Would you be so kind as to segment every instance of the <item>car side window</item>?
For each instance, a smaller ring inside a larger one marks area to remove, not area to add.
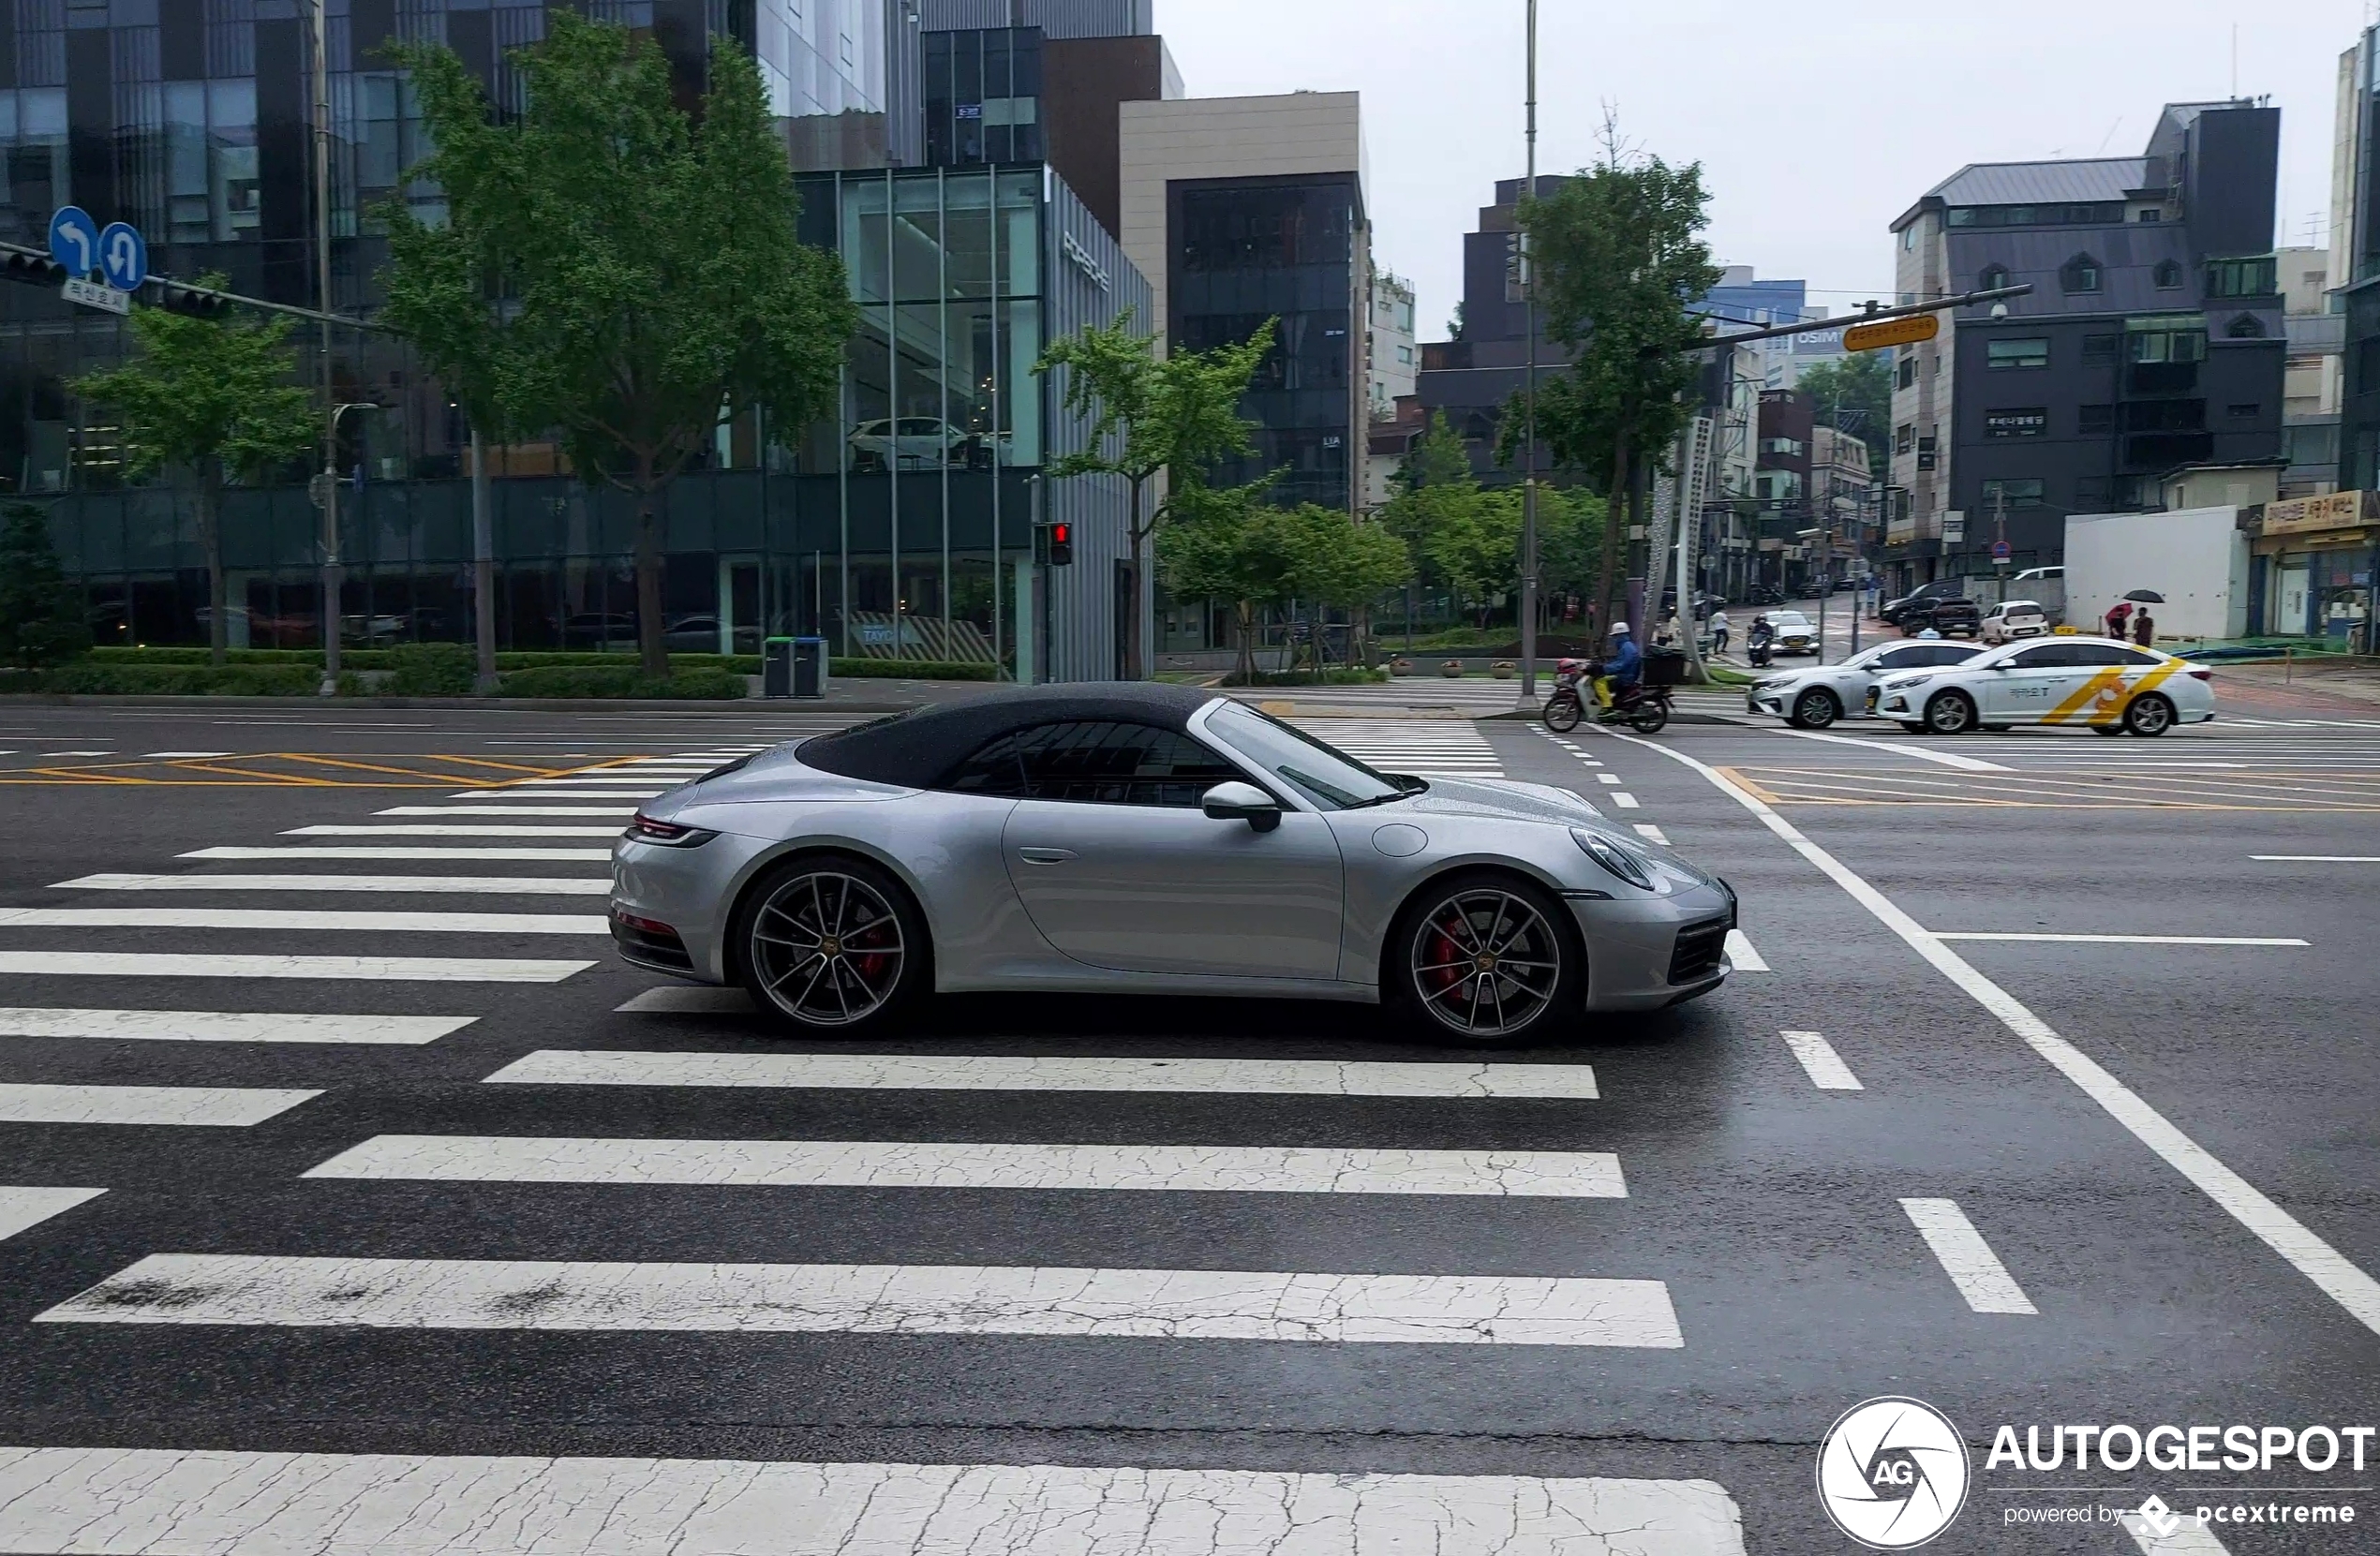
[[[2095,667],[2133,665],[2156,662],[2152,658],[2138,655],[2136,651],[2110,643],[2083,643],[2074,645],[2075,663]]]
[[[1975,655],[1972,646],[1942,645],[1926,646],[1916,651],[1918,656],[1910,662],[1922,666],[1943,666],[1962,663]]]
[[[2134,648],[2130,648],[2110,645],[2105,650],[2110,657],[2102,662],[2120,664],[2134,667],[2152,666],[2164,662],[2161,657]]]
[[[2020,651],[2008,660],[2012,669],[2033,670],[2072,666],[2080,662],[2075,657],[2076,645],[2055,644],[2036,645]]]
[[[958,793],[1039,800],[1194,808],[1212,785],[1246,778],[1241,771],[1180,733],[1117,721],[1073,721],[1037,726],[998,737],[966,759],[940,787]]]
[[[1875,662],[1874,669],[1881,671],[1891,671],[1911,667],[1927,662],[1922,649],[1911,646],[1893,649],[1880,655]]]

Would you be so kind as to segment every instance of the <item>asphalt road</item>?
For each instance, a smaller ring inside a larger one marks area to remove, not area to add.
[[[2148,743],[2048,731],[1941,741],[1855,724],[1819,741],[1742,724],[1678,725],[1658,741],[1361,710],[1311,724],[1376,761],[1562,784],[1726,874],[1742,895],[1748,965],[1716,997],[1655,1017],[1595,1020],[1571,1046],[1497,1057],[1558,1072],[1573,1095],[1506,1097],[721,1084],[602,1085],[488,1079],[540,1051],[798,1057],[747,1013],[622,1009],[659,983],[615,961],[600,930],[602,852],[638,786],[500,797],[517,781],[649,757],[687,764],[817,728],[831,715],[0,708],[0,1184],[106,1191],[79,1202],[1,1192],[0,1412],[0,1550],[112,1550],[283,1549],[436,1549],[458,1455],[614,1460],[596,1500],[677,1474],[715,1497],[722,1462],[1034,1466],[998,1483],[970,1550],[1725,1551],[1847,1551],[1812,1488],[1819,1440],[1838,1415],[1876,1395],[1921,1398],[1957,1423],[1974,1456],[1968,1504],[1933,1550],[2380,1550],[2373,1527],[2263,1523],[2171,1536],[2030,1520],[2048,1507],[2344,1503],[2380,1522],[2380,1469],[2149,1472],[1986,1466],[2001,1424],[2380,1425],[2380,1153],[2373,1011],[2380,1005],[2380,719],[2209,725]],[[1680,1343],[1403,1343],[1102,1333],[906,1333],[848,1315],[786,1333],[762,1294],[735,1330],[588,1319],[562,1265],[505,1329],[175,1313],[141,1261],[186,1255],[314,1261],[355,1297],[402,1260],[429,1286],[537,1262],[1421,1276],[1659,1282]],[[538,1183],[302,1175],[389,1135],[723,1142],[860,1141],[1611,1153],[1626,1194],[1593,1198],[670,1184],[559,1172]],[[836,1054],[1475,1063],[1406,1039],[1360,1008],[1041,999],[938,1001],[908,1034]],[[536,1549],[670,1549],[688,1513],[619,1503],[608,1530]],[[1400,1504],[1339,1544],[1325,1504],[1348,1489]],[[255,913],[515,914],[503,920],[237,920]],[[343,1465],[303,1506],[252,1490]]]

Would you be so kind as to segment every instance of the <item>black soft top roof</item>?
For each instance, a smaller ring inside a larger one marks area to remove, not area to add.
[[[1014,731],[1046,723],[1083,720],[1118,720],[1182,732],[1188,719],[1215,696],[1207,689],[1155,683],[1119,682],[1073,684],[1014,689],[960,703],[919,710],[810,739],[796,748],[796,758],[808,766],[844,777],[907,788],[928,788],[989,741]]]

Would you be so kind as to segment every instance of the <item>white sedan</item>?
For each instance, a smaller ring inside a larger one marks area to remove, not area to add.
[[[1773,652],[1779,656],[1797,654],[1819,655],[1820,638],[1817,627],[1805,613],[1789,609],[1765,612],[1774,632]]]
[[[1799,729],[1822,729],[1844,718],[1874,717],[1879,682],[1896,673],[1961,663],[1981,652],[1976,645],[1945,642],[1891,641],[1869,647],[1837,665],[1817,665],[1763,677],[1747,690],[1748,712],[1780,717]]]
[[[1998,645],[2024,639],[2049,635],[2051,629],[2043,606],[2032,600],[2008,600],[1994,606],[1984,615],[1980,626],[1981,640],[1987,645]]]
[[[2019,723],[2089,727],[2102,734],[2162,735],[2176,723],[2203,722],[2215,717],[2211,670],[2159,651],[2074,635],[2002,645],[1946,669],[1889,676],[1880,684],[1878,712],[1914,733],[1955,734],[1977,729],[2002,729]]]

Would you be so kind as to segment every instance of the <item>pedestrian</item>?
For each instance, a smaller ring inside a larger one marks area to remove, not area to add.
[[[1731,624],[1724,608],[1714,609],[1710,621],[1713,655],[1724,653],[1730,641]]]
[[[2144,604],[2134,615],[2131,622],[2133,642],[2138,646],[2148,648],[2154,646],[2155,622]]]
[[[2118,602],[2107,614],[2105,620],[2105,631],[2107,636],[2121,642],[2128,637],[2128,619],[2135,610],[2131,601]]]

